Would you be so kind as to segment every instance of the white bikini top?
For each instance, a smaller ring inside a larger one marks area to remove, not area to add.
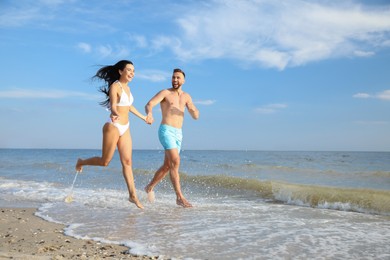
[[[121,97],[120,95],[120,100],[117,104],[117,106],[131,106],[134,100],[133,96],[132,95],[130,91],[130,98],[124,90],[120,82],[118,81],[116,81],[120,86],[122,90]]]

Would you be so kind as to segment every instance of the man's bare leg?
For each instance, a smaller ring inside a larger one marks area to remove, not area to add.
[[[147,194],[147,198],[150,203],[154,203],[155,201],[155,194],[153,190],[147,191],[147,187],[145,187],[145,190]]]
[[[180,157],[177,149],[172,149],[170,150],[166,150],[165,152],[170,164],[170,176],[177,198],[176,202],[178,206],[187,207],[192,207],[191,203],[188,202],[184,197],[181,191],[180,180],[179,171],[180,161]]]
[[[167,157],[165,156],[164,160],[164,164],[157,170],[153,178],[148,185],[144,189],[147,194],[148,200],[149,202],[153,203],[155,200],[155,195],[153,190],[156,185],[166,176],[169,170],[169,165]]]
[[[176,200],[177,205],[187,208],[193,207],[191,203],[190,203],[183,197],[181,198],[177,198],[177,202]]]

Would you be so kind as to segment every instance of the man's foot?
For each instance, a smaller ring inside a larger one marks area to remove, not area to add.
[[[77,172],[81,173],[82,171],[82,166],[81,161],[83,161],[79,158],[77,162],[75,167],[76,171]]]
[[[144,206],[142,205],[138,199],[139,198],[129,198],[129,200],[130,202],[135,204],[138,208],[143,209],[144,209]]]
[[[149,185],[145,187],[145,191],[147,194],[147,198],[150,203],[154,203],[155,201],[155,194],[153,190],[151,189]]]
[[[191,203],[189,203],[184,197],[182,198],[177,198],[177,205],[187,208],[193,207]]]

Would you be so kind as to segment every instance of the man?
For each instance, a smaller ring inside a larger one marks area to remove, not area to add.
[[[184,197],[181,191],[179,174],[180,158],[180,151],[182,139],[182,129],[185,107],[188,111],[194,120],[199,118],[199,112],[193,103],[190,95],[182,90],[182,86],[185,81],[185,73],[180,69],[174,69],[172,77],[172,88],[163,90],[158,93],[149,101],[145,107],[145,109],[147,116],[147,122],[152,122],[153,120],[152,111],[153,107],[160,103],[162,114],[162,121],[159,130],[159,139],[164,148],[165,152],[164,164],[157,170],[152,180],[145,188],[148,195],[148,199],[152,202],[154,201],[154,194],[153,189],[166,175],[169,170],[171,179],[177,198],[176,203],[183,207],[193,207]]]

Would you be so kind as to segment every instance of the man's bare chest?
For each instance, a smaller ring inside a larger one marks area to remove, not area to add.
[[[174,95],[169,95],[169,96],[165,98],[165,100],[168,106],[172,107],[181,108],[179,109],[183,110],[186,104],[186,101],[184,96],[180,96],[176,94],[172,94]]]

